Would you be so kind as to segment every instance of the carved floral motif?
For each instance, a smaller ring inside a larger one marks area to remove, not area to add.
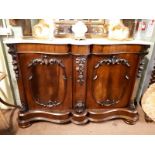
[[[104,65],[109,65],[122,64],[128,67],[130,67],[130,65],[128,61],[128,60],[120,58],[117,58],[116,56],[112,56],[101,60],[96,64],[94,68],[97,69],[95,68],[99,68],[99,66]]]
[[[77,82],[78,82],[82,85],[84,82],[85,77],[84,76],[85,65],[86,61],[86,57],[77,57],[76,59],[76,63],[77,65],[76,70],[78,73],[78,77]]]
[[[32,63],[29,63],[28,67],[30,67],[38,64],[43,65],[48,65],[57,64],[63,68],[65,68],[64,63],[63,65],[62,60],[55,58],[50,58],[46,55],[42,55],[44,56],[41,58],[34,59],[30,62]]]
[[[119,101],[118,99],[117,101],[115,100],[105,99],[107,100],[101,101],[96,102],[102,106],[110,106],[118,103]]]
[[[49,100],[48,102],[44,103],[42,103],[38,101],[36,103],[42,106],[47,107],[53,107],[57,106],[61,104],[61,102],[54,100],[56,101],[53,101]]]

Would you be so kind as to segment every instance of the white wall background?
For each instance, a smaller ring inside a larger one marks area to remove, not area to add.
[[[2,47],[2,43],[0,39],[0,71],[5,73],[7,75],[6,78],[1,81],[0,82],[0,97],[7,102],[11,104],[15,103],[14,102],[12,94],[12,91],[10,85],[8,73],[6,66],[6,63],[3,52],[4,52],[3,48]],[[1,108],[5,108],[7,107],[1,104],[0,105]]]

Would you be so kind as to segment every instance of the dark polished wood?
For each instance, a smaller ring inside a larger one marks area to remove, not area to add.
[[[8,44],[10,53],[13,58],[13,63],[18,83],[21,98],[22,108],[19,114],[18,122],[20,127],[27,127],[36,121],[48,121],[56,123],[63,123],[72,122],[76,124],[84,124],[89,121],[96,122],[100,122],[118,118],[122,119],[129,124],[134,124],[138,119],[138,114],[136,107],[131,99],[135,84],[139,66],[142,56],[146,54],[146,51],[149,46],[145,45],[73,45],[57,45],[30,43],[21,43],[16,44]]]

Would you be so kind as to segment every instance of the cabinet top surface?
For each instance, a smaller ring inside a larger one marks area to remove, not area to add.
[[[64,44],[81,45],[89,45],[93,44],[108,45],[113,44],[111,45],[120,44],[134,44],[147,45],[151,45],[154,43],[149,41],[135,40],[130,40],[122,41],[114,40],[110,40],[102,38],[103,39],[99,38],[90,39],[82,40],[77,40],[69,38],[56,38],[49,40],[38,39],[30,38],[9,38],[2,41],[6,44],[10,44],[23,43],[30,43],[47,44]]]

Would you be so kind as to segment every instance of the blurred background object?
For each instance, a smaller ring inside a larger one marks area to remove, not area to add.
[[[86,38],[103,38],[107,36],[107,32],[106,23],[104,19],[81,19],[79,20],[85,23],[84,24],[87,26]],[[62,38],[73,38],[72,25],[73,25],[78,21],[80,21],[77,19],[70,19],[66,20],[64,19],[60,19],[55,22],[56,26],[55,31],[55,37]]]
[[[0,19],[0,36],[5,36],[13,34],[12,33],[11,29],[7,24],[5,19]]]
[[[148,89],[147,89],[142,97],[141,104],[143,109],[145,113],[150,118],[154,121],[155,121],[155,83],[154,83],[150,85]]]
[[[31,21],[30,19],[10,19],[9,21],[11,26],[14,27],[21,27],[23,35],[24,36],[32,36],[32,32]]]
[[[134,32],[135,23],[135,19],[122,19],[124,25],[129,28],[129,37],[132,38],[133,38]]]
[[[153,35],[155,27],[155,20],[153,19],[137,19],[136,21],[135,19],[135,24],[134,28],[135,26],[134,33],[134,39],[140,40],[153,41],[153,39],[155,39],[155,37],[153,37]]]
[[[40,19],[38,23],[37,24],[33,26],[32,31],[32,36],[38,39],[52,39],[54,38],[54,34],[55,26],[54,20],[50,19]]]
[[[128,27],[124,25],[123,21],[120,19],[114,19],[116,20],[112,19],[114,20],[109,20],[108,23],[108,39],[117,40],[128,40],[129,38],[129,33],[130,35],[129,29]]]
[[[2,99],[2,95],[5,96],[6,96],[6,95],[1,88],[0,86],[0,95],[1,93],[0,98],[0,105],[2,105],[2,104],[6,106],[16,107],[15,108],[15,109],[10,109],[11,113],[8,121],[8,119],[7,119],[5,115],[6,111],[6,110],[0,108],[0,135],[9,134],[15,134],[16,130],[14,127],[13,122],[14,124],[13,119],[14,113],[16,109],[16,108],[20,108],[17,106],[9,104]],[[6,78],[6,74],[4,72],[0,72],[0,82]]]
[[[83,21],[78,21],[73,25],[72,26],[72,31],[74,34],[74,39],[81,40],[86,39],[85,33],[86,33],[88,29],[87,28],[87,27]]]

